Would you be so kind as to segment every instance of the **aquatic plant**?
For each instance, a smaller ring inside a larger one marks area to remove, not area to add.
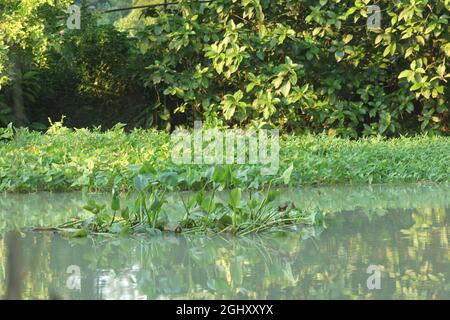
[[[301,210],[289,201],[280,205],[276,201],[279,195],[279,191],[273,189],[272,185],[281,179],[284,184],[289,184],[292,169],[292,165],[279,177],[273,177],[263,190],[250,190],[245,194],[242,188],[225,189],[232,183],[234,174],[230,166],[214,166],[204,173],[200,190],[195,192],[182,192],[181,188],[186,185],[191,186],[198,181],[192,176],[184,177],[175,172],[166,172],[158,173],[152,170],[137,174],[133,179],[132,197],[133,201],[127,205],[123,205],[117,187],[113,188],[111,199],[109,206],[103,203],[91,200],[83,207],[93,214],[90,218],[71,221],[60,226],[54,230],[71,232],[73,236],[79,237],[94,234],[108,233],[113,234],[176,232],[188,232],[246,234],[259,232],[271,229],[275,229],[296,223],[323,225],[323,216],[321,212]],[[185,214],[178,217],[172,216],[165,205],[169,202],[170,197],[181,204]],[[217,193],[227,189],[226,197],[219,197]],[[118,177],[115,183],[120,184],[122,178]]]
[[[122,191],[133,188],[135,175],[156,172],[176,172],[180,180],[178,189],[197,191],[201,189],[210,169],[209,165],[177,165],[172,162],[170,156],[170,137],[167,133],[149,130],[134,130],[125,134],[123,126],[119,124],[111,130],[103,131],[99,127],[92,130],[84,129],[69,129],[57,122],[44,134],[23,129],[3,129],[0,134],[0,192],[72,191],[77,190],[92,192],[109,192],[115,185]],[[431,137],[427,136],[403,137],[394,139],[374,138],[354,140],[344,139],[323,135],[313,135],[299,136],[291,135],[280,137],[280,174],[293,163],[293,169],[290,185],[295,186],[304,185],[421,182],[450,182],[450,141],[448,137]],[[259,165],[235,164],[231,166],[232,175],[228,180],[227,188],[260,189],[268,185],[271,176],[261,176]],[[115,179],[120,176],[120,185]]]

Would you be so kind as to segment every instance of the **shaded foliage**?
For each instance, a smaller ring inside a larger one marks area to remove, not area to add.
[[[174,110],[169,106],[171,112],[185,113],[189,119],[202,117],[212,125],[230,125],[259,127],[268,125],[298,132],[326,130],[344,136],[381,134],[388,135],[429,130],[448,130],[448,92],[446,82],[450,75],[446,69],[450,48],[448,22],[449,1],[380,1],[376,3],[383,9],[383,29],[373,32],[366,30],[367,6],[371,1],[357,1],[224,0],[206,4],[194,4],[183,0],[176,13],[153,12],[154,19],[146,26],[136,31],[142,53],[153,57],[154,62],[147,67],[150,83],[166,96],[176,97],[178,102]]]
[[[119,120],[137,126],[171,129],[178,125],[191,126],[194,119],[202,119],[211,126],[276,127],[289,132],[328,132],[335,135],[353,137],[382,134],[388,136],[421,132],[448,133],[449,110],[448,105],[448,58],[450,54],[448,19],[449,0],[427,1],[410,0],[402,2],[358,0],[353,1],[327,0],[219,0],[208,3],[182,0],[177,5],[111,13],[111,19],[96,11],[83,15],[82,30],[64,30],[65,24],[58,20],[67,3],[31,0],[18,5],[11,1],[4,1],[0,26],[0,57],[1,83],[12,85],[7,71],[12,46],[18,46],[30,80],[23,84],[26,110],[32,121],[45,123],[47,117],[68,114],[68,124],[80,126],[105,123],[109,127]],[[367,30],[367,5],[376,4],[382,9],[381,29]],[[0,94],[0,120],[6,125],[11,119],[11,102],[6,94]],[[127,5],[155,4],[159,1],[127,1]],[[105,7],[102,1],[98,8],[105,9],[119,7],[116,1]],[[91,2],[82,0],[84,13]],[[73,118],[90,120],[73,122]],[[54,96],[61,98],[52,104]]]

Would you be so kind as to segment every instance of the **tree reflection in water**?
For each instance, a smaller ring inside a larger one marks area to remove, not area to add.
[[[416,299],[450,299],[450,282],[449,229],[450,205],[442,199],[448,199],[448,191],[436,191],[431,188],[427,198],[427,191],[409,192],[410,197],[387,190],[389,201],[379,195],[385,191],[373,191],[366,194],[371,206],[366,206],[357,198],[364,190],[345,192],[335,192],[335,210],[333,210],[333,192],[323,193],[314,204],[328,210],[326,230],[297,227],[285,232],[269,233],[247,237],[199,236],[164,235],[155,237],[66,239],[59,235],[36,233],[26,233],[23,238],[25,277],[23,298],[48,298],[53,291],[67,299],[192,299],[196,298],[287,299],[377,299],[381,298]],[[381,266],[381,290],[369,290],[366,285],[368,265]],[[81,290],[69,290],[66,285],[69,274],[65,272],[70,265],[79,265],[81,273]],[[5,247],[2,239],[0,246],[0,295],[5,294]],[[414,203],[414,197],[419,201],[422,196],[433,201]],[[302,198],[308,198],[304,191]]]

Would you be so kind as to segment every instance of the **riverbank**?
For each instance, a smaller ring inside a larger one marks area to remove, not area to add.
[[[53,126],[46,134],[18,129],[12,136],[0,140],[0,192],[74,191],[78,190],[91,191],[110,191],[120,175],[122,188],[126,188],[132,185],[132,178],[136,173],[149,172],[176,172],[182,176],[196,176],[200,180],[211,166],[204,165],[174,165],[170,158],[171,142],[167,132],[136,130],[130,133],[124,133],[120,127],[109,131],[79,129],[73,130],[59,126]],[[281,136],[280,141],[280,176],[292,163],[293,169],[290,180],[291,186],[373,183],[450,182],[450,139],[446,137],[431,137],[421,136],[408,138],[404,137],[392,139],[377,138],[354,140],[335,138],[322,135],[308,135],[306,136]],[[257,187],[264,184],[270,178],[261,176],[259,168],[248,165],[232,165],[233,178],[231,187]]]

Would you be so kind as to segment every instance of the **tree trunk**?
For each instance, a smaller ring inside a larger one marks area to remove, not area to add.
[[[22,63],[20,53],[17,47],[11,47],[12,77],[12,91],[13,113],[13,117],[15,126],[21,127],[28,125],[28,119],[25,112],[24,97],[23,93],[22,72]]]

